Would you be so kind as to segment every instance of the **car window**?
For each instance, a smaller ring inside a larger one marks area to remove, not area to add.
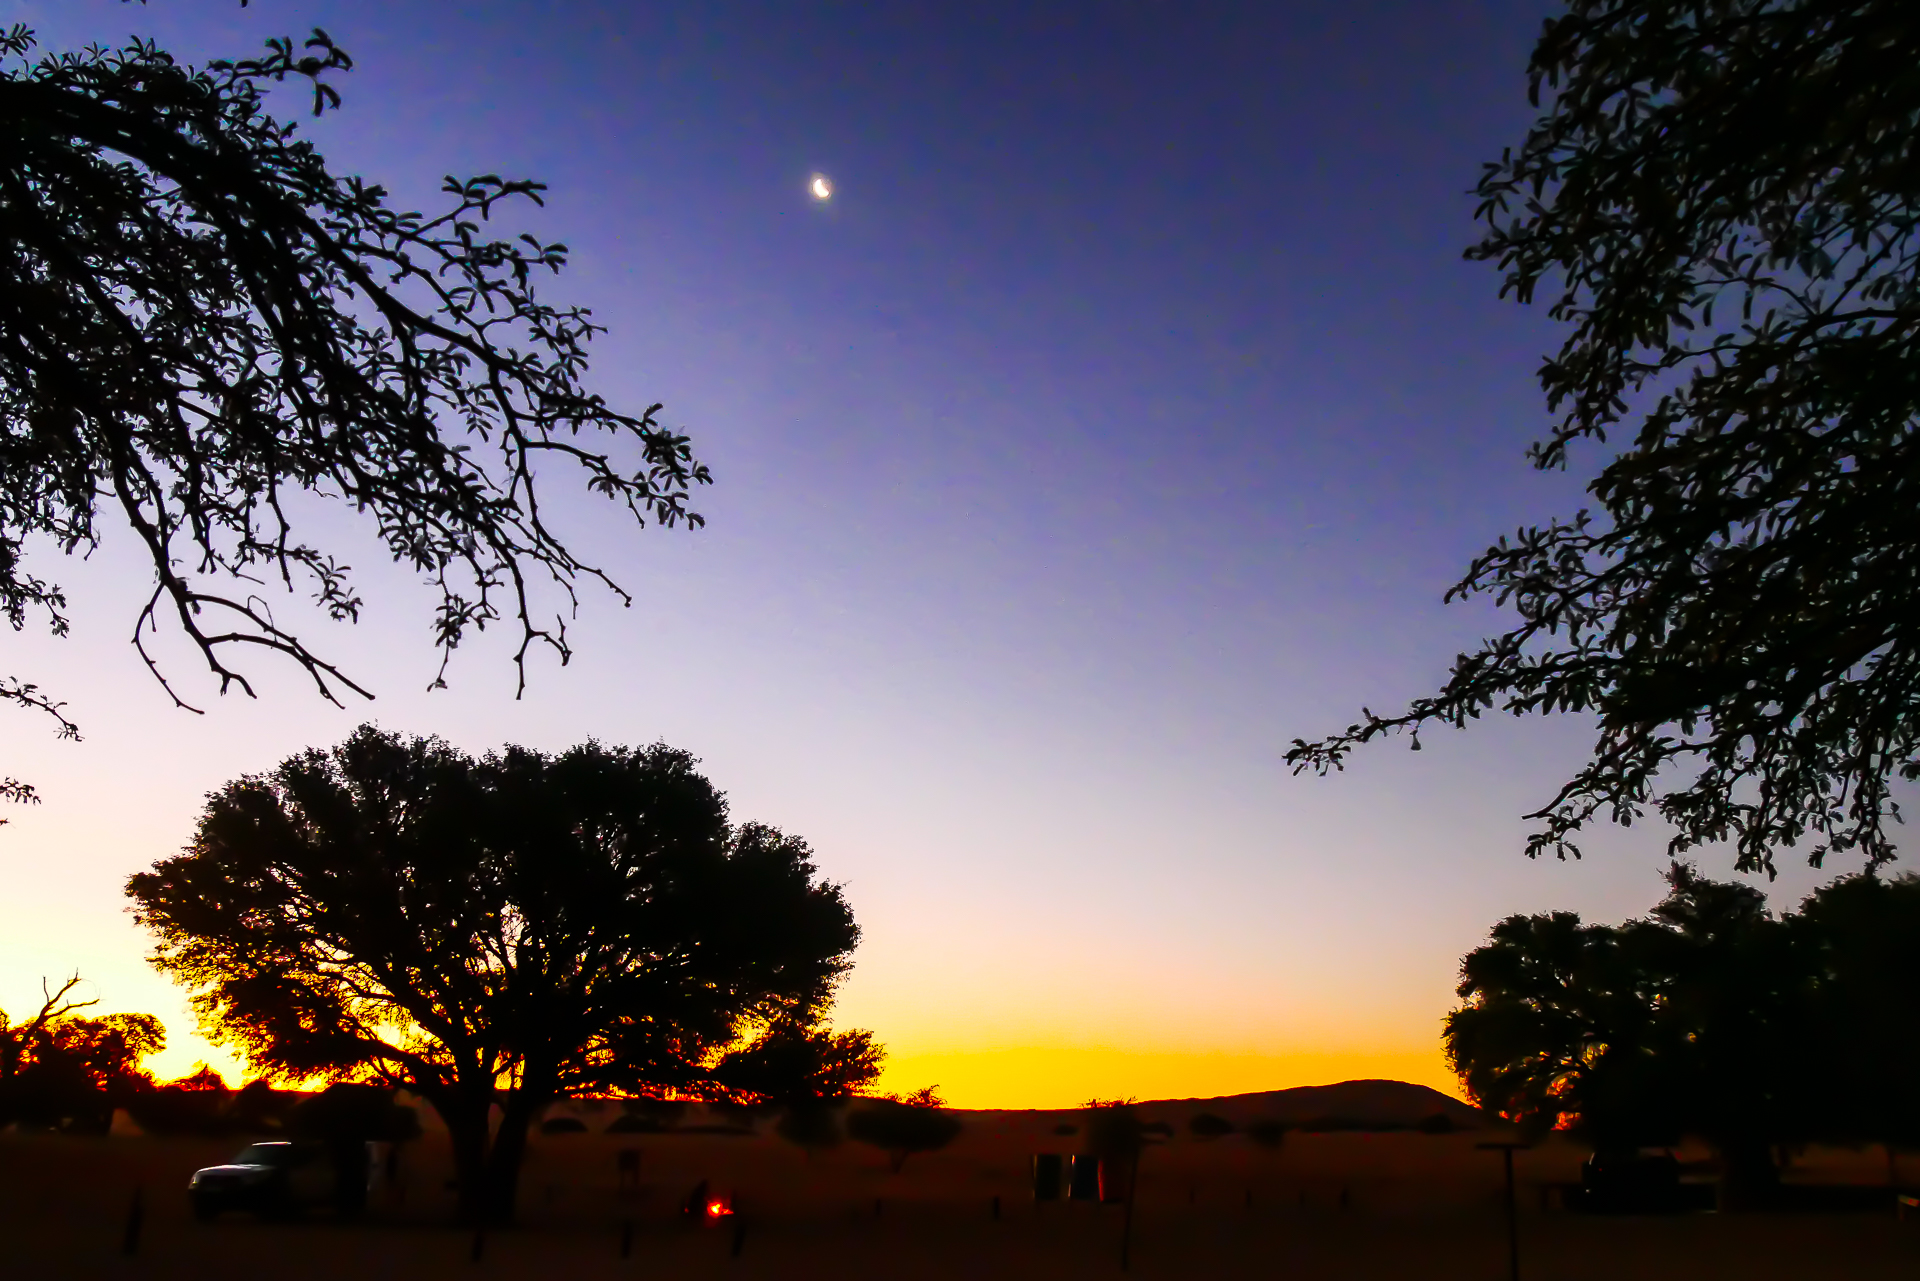
[[[291,1145],[267,1143],[247,1146],[234,1160],[232,1164],[288,1168],[301,1163],[297,1158],[295,1150]]]

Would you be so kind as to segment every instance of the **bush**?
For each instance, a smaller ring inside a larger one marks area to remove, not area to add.
[[[224,1137],[237,1134],[270,1134],[282,1131],[295,1108],[298,1096],[272,1089],[264,1080],[252,1082],[239,1091],[231,1091],[219,1074],[204,1065],[188,1076],[135,1093],[124,1102],[130,1116],[146,1132],[156,1135],[189,1135],[203,1137]]]
[[[1250,1124],[1244,1129],[1247,1136],[1254,1142],[1265,1148],[1276,1150],[1282,1146],[1289,1127],[1286,1123],[1275,1119],[1261,1119]]]
[[[891,1169],[898,1174],[912,1154],[939,1150],[948,1145],[963,1129],[962,1123],[955,1115],[941,1108],[920,1106],[889,1099],[877,1099],[865,1104],[848,1115],[846,1129],[851,1138],[889,1152]]]
[[[1203,1112],[1192,1117],[1188,1123],[1189,1131],[1196,1137],[1202,1139],[1214,1139],[1233,1133],[1236,1128],[1231,1121],[1216,1114]]]

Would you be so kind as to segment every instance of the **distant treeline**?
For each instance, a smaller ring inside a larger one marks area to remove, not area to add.
[[[187,1077],[162,1083],[141,1067],[142,1059],[165,1048],[164,1028],[149,1014],[118,1014],[92,1018],[79,1013],[93,1003],[68,999],[80,982],[76,976],[52,992],[34,1015],[16,1024],[0,1010],[0,1127],[84,1134],[108,1133],[116,1111],[123,1111],[145,1132],[166,1135],[284,1135],[319,1140],[407,1139],[419,1132],[414,1111],[394,1102],[393,1092],[370,1085],[336,1084],[316,1093],[275,1089],[262,1080],[232,1090],[219,1074],[204,1065]]]

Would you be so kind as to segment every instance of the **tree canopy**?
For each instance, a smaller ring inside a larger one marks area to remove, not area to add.
[[[283,1080],[360,1080],[415,1091],[442,1115],[453,1139],[465,1217],[478,1221],[510,1216],[527,1127],[553,1099],[575,1093],[696,1094],[752,1103],[857,1090],[876,1073],[878,1054],[865,1032],[827,1034],[819,1026],[860,935],[838,887],[819,880],[806,842],[760,824],[730,822],[725,801],[686,753],[662,745],[630,750],[589,743],[554,756],[514,747],[476,759],[436,739],[405,739],[366,727],[336,748],[293,756],[268,775],[238,780],[211,796],[191,846],[128,882],[136,917],[157,939],[154,963],[189,988],[210,1037],[238,1045],[256,1070]],[[488,1111],[497,1101],[505,1117],[490,1141]]]
[[[1598,813],[1626,823],[1652,808],[1674,825],[1673,850],[1732,840],[1740,869],[1772,868],[1775,850],[1810,840],[1809,861],[1851,849],[1872,865],[1892,857],[1893,780],[1920,777],[1920,442],[1920,10],[1906,0],[1574,0],[1545,26],[1529,65],[1532,101],[1546,106],[1522,143],[1487,166],[1476,190],[1487,235],[1467,252],[1504,273],[1502,292],[1529,303],[1543,290],[1567,337],[1538,373],[1556,422],[1531,453],[1539,468],[1564,468],[1578,452],[1616,440],[1622,447],[1588,484],[1597,509],[1502,539],[1475,561],[1448,599],[1486,592],[1518,613],[1518,625],[1458,659],[1441,692],[1288,752],[1295,770],[1339,768],[1352,747],[1394,732],[1463,725],[1487,711],[1588,713],[1600,724],[1589,762],[1537,813],[1527,853],[1579,854],[1574,836]]]
[[[1920,999],[1910,982],[1920,957],[1920,879],[1856,874],[1821,888],[1796,911],[1773,914],[1753,887],[1715,882],[1676,864],[1668,897],[1645,918],[1616,926],[1586,923],[1568,912],[1510,917],[1461,962],[1460,1006],[1446,1019],[1446,1052],[1473,1100],[1536,1131],[1570,1127],[1604,1149],[1671,1143],[1691,1134],[1717,1145],[1737,1181],[1764,1182],[1772,1176],[1771,1145],[1819,1140],[1911,1143],[1920,1138],[1920,1112],[1903,1087],[1920,1069]]]
[[[415,569],[439,594],[431,629],[443,660],[471,632],[507,619],[519,629],[518,669],[537,645],[568,658],[567,618],[582,580],[625,593],[551,524],[553,487],[581,483],[643,523],[698,525],[687,492],[710,478],[683,436],[657,423],[658,405],[636,414],[616,410],[586,387],[589,312],[544,301],[535,281],[565,265],[565,245],[485,230],[507,207],[541,199],[542,184],[490,175],[445,180],[443,207],[427,214],[390,207],[381,185],[335,173],[294,124],[269,115],[263,86],[309,81],[316,115],[341,101],[327,77],[352,63],[322,30],[304,43],[270,41],[265,56],[192,68],[147,42],[35,58],[33,33],[19,25],[0,33],[0,612],[17,631],[37,616],[59,635],[68,631],[67,599],[30,556],[91,551],[108,524],[124,522],[155,575],[131,634],[153,674],[186,706],[147,644],[163,622],[185,634],[224,691],[253,691],[242,653],[275,653],[297,664],[327,699],[367,689],[311,648],[260,594],[266,580],[307,593],[325,617],[353,621],[364,607],[347,564],[315,538],[310,495],[362,514],[394,560]],[[0,700],[50,713],[63,734],[78,732],[53,693],[13,676],[0,678]],[[33,799],[30,785],[6,778],[0,798]]]
[[[44,988],[44,1002],[35,1013],[16,1025],[0,1010],[0,1126],[18,1123],[41,1127],[105,1132],[114,1108],[131,1102],[133,1096],[151,1088],[152,1081],[140,1065],[142,1059],[165,1048],[165,1031],[157,1019],[147,1014],[113,1014],[95,1018],[79,1013],[97,1002],[72,998],[81,981],[76,974],[57,989]]]

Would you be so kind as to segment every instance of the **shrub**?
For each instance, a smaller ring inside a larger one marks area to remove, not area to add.
[[[1252,1141],[1268,1149],[1276,1150],[1281,1147],[1289,1127],[1285,1122],[1270,1118],[1256,1121],[1246,1127],[1245,1132]]]
[[[1191,1117],[1188,1123],[1189,1131],[1196,1137],[1202,1139],[1213,1139],[1233,1133],[1235,1128],[1232,1122],[1225,1118],[1213,1113],[1204,1112]]]

